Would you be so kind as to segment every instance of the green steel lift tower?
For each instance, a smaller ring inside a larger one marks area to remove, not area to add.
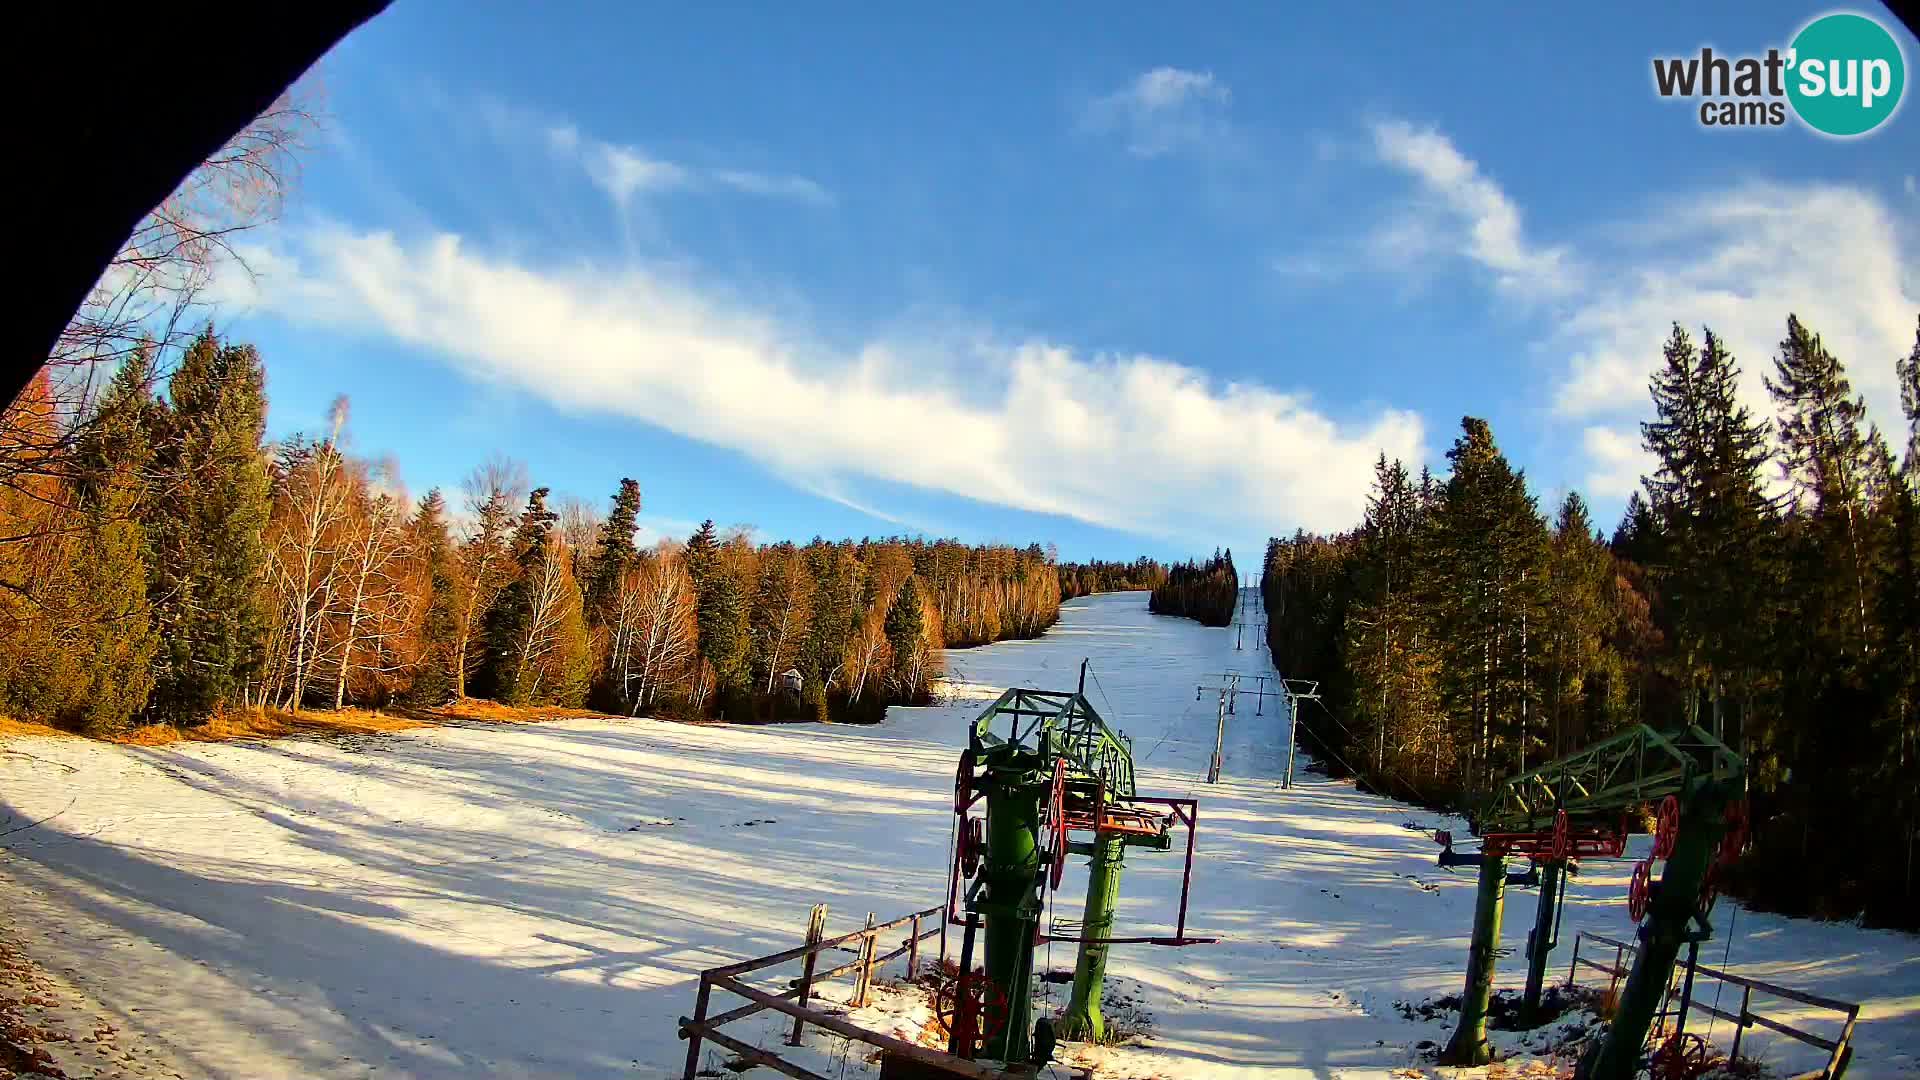
[[[1526,952],[1528,964],[1523,1011],[1538,1010],[1548,955],[1553,948],[1569,860],[1584,857],[1620,857],[1624,851],[1631,810],[1650,804],[1659,807],[1652,855],[1634,867],[1628,910],[1639,927],[1640,947],[1605,1038],[1579,1063],[1580,1080],[1629,1080],[1639,1068],[1645,1043],[1682,946],[1708,940],[1721,867],[1738,854],[1746,839],[1743,760],[1697,725],[1663,733],[1642,724],[1585,749],[1510,778],[1496,788],[1473,822],[1483,844],[1478,854],[1453,853],[1449,836],[1441,834],[1441,865],[1479,865],[1479,887],[1460,1023],[1442,1056],[1443,1064],[1479,1065],[1492,1058],[1485,1030],[1501,921],[1509,855],[1525,857],[1539,868],[1540,897]],[[1665,860],[1656,881],[1654,861]]]
[[[1084,695],[1084,663],[1081,690],[1069,693],[1021,688],[1007,690],[973,720],[956,775],[957,842],[950,879],[949,919],[965,927],[961,950],[961,977],[938,1008],[950,1029],[950,1052],[1011,1062],[1032,1061],[1055,1037],[1049,1020],[1035,1027],[1030,1013],[1034,955],[1043,941],[1074,941],[1079,945],[1071,1002],[1061,1021],[1060,1038],[1100,1038],[1105,1031],[1100,999],[1108,948],[1123,943],[1182,945],[1214,940],[1185,937],[1184,926],[1193,852],[1194,800],[1144,797],[1136,793],[1130,740],[1111,730]],[[1169,850],[1175,823],[1188,827],[1186,870],[1175,937],[1113,937],[1113,913],[1127,847]],[[1042,923],[1048,893],[1059,887],[1069,854],[1087,854],[1093,859],[1084,915],[1077,934],[1062,937]],[[971,971],[976,930],[984,937],[984,971]],[[984,819],[970,812],[984,802]]]

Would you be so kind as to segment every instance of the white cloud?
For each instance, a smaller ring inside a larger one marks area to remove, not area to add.
[[[1375,149],[1383,161],[1414,176],[1435,202],[1426,213],[1397,216],[1374,239],[1374,248],[1380,256],[1409,258],[1443,242],[1495,273],[1500,288],[1528,296],[1564,294],[1576,286],[1579,274],[1565,248],[1536,246],[1525,238],[1520,210],[1493,179],[1485,175],[1475,161],[1461,153],[1448,137],[1435,131],[1418,129],[1401,120],[1382,120],[1372,125]]]
[[[1147,534],[1207,542],[1220,532],[1344,527],[1358,518],[1374,455],[1420,458],[1423,433],[1417,416],[1388,408],[1354,423],[1337,422],[1302,397],[1247,383],[1217,384],[1195,369],[1148,356],[1085,356],[1050,342],[976,343],[928,368],[918,362],[930,346],[900,335],[843,354],[814,344],[804,333],[646,269],[537,268],[478,253],[450,234],[408,242],[386,233],[324,228],[297,237],[287,273],[270,284],[264,302],[287,317],[376,333],[439,354],[460,371],[530,391],[565,409],[617,414],[750,455],[778,472],[829,491],[847,479],[883,480]]]
[[[1911,347],[1920,300],[1920,264],[1909,258],[1916,223],[1864,188],[1836,184],[1748,182],[1661,202],[1635,220],[1603,230],[1587,229],[1581,246],[1542,244],[1527,237],[1519,203],[1444,134],[1388,119],[1371,126],[1379,159],[1414,177],[1431,203],[1387,211],[1364,245],[1372,264],[1414,274],[1437,251],[1452,250],[1493,272],[1501,295],[1524,300],[1546,326],[1534,347],[1548,362],[1551,408],[1559,418],[1607,421],[1584,430],[1588,490],[1595,495],[1625,495],[1650,466],[1639,449],[1638,428],[1621,422],[1649,412],[1648,381],[1674,321],[1695,334],[1708,325],[1725,340],[1743,368],[1742,401],[1764,418],[1775,412],[1762,383],[1791,312],[1815,329],[1846,364],[1855,389],[1866,397],[1872,415],[1891,428],[1899,416],[1892,361]]]
[[[1907,174],[1904,178],[1903,183],[1906,194],[1911,197],[1920,197],[1920,183],[1913,174]]]
[[[1911,347],[1920,300],[1914,269],[1903,254],[1899,222],[1886,205],[1867,191],[1840,185],[1750,184],[1669,203],[1623,232],[1624,244],[1604,255],[1607,272],[1595,274],[1595,285],[1568,314],[1552,344],[1570,357],[1554,398],[1556,412],[1571,417],[1646,413],[1647,383],[1673,322],[1678,321],[1698,339],[1704,324],[1725,340],[1743,369],[1742,399],[1762,417],[1774,412],[1763,385],[1790,312],[1814,329],[1847,366],[1854,388],[1868,398],[1870,412],[1885,425],[1898,417],[1893,359]]]
[[[594,184],[624,208],[635,195],[682,191],[729,190],[743,194],[831,206],[833,198],[826,188],[809,178],[788,174],[764,173],[734,168],[703,168],[657,158],[635,147],[607,142],[584,134],[570,124],[549,127],[546,133],[549,149],[562,157],[577,162]]]
[[[1582,443],[1589,467],[1582,484],[1588,492],[1606,495],[1623,494],[1639,487],[1641,477],[1652,474],[1656,468],[1656,460],[1644,449],[1637,425],[1625,427],[1590,426],[1583,431]]]
[[[1143,157],[1154,157],[1186,148],[1205,146],[1225,138],[1229,130],[1223,113],[1231,100],[1231,89],[1213,74],[1163,66],[1142,73],[1120,89],[1087,103],[1080,121],[1090,131],[1123,136],[1130,152]]]

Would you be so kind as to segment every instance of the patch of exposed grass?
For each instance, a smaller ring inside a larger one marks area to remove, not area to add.
[[[70,733],[42,724],[17,720],[4,716],[0,716],[0,738],[20,736],[59,737],[73,737]]]
[[[153,724],[135,728],[111,740],[123,744],[149,747],[164,746],[184,742],[220,742],[274,738],[300,734],[340,735],[386,733],[429,726],[428,722],[409,716],[355,708],[336,711],[304,711],[293,713],[276,710],[235,710],[216,715],[203,724],[184,728],[166,724]]]

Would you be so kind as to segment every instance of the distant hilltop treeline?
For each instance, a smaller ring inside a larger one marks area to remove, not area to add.
[[[1099,593],[1123,591],[1145,591],[1157,588],[1166,581],[1168,572],[1165,566],[1150,558],[1143,556],[1131,562],[1110,562],[1095,560],[1084,563],[1061,563],[1056,568],[1061,601]]]
[[[1207,626],[1226,626],[1231,623],[1239,592],[1239,580],[1230,549],[1219,551],[1203,563],[1188,562],[1172,566],[1167,572],[1166,579],[1153,590],[1148,607],[1154,613],[1194,619]]]

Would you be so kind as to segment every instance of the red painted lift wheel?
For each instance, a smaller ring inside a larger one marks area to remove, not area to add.
[[[984,849],[983,820],[976,817],[965,818],[959,836],[959,862],[962,879],[971,880],[978,870]]]
[[[1724,815],[1725,829],[1719,853],[1720,863],[1730,863],[1739,857],[1746,845],[1750,827],[1749,807],[1745,799],[1729,802]]]
[[[972,748],[967,748],[960,756],[956,774],[954,804],[955,814],[964,814],[973,801],[975,769],[975,756]]]
[[[1680,806],[1676,796],[1668,795],[1661,803],[1658,811],[1652,857],[1658,859],[1666,859],[1672,855],[1677,839],[1680,820]]]
[[[1054,778],[1052,782],[1048,809],[1049,815],[1046,827],[1051,837],[1051,864],[1048,869],[1048,883],[1050,889],[1057,890],[1062,882],[1067,856],[1068,831],[1064,804],[1066,778],[1065,773],[1066,765],[1065,758],[1057,760]]]
[[[1571,853],[1572,846],[1570,821],[1566,812],[1562,810],[1557,812],[1552,835],[1551,858],[1556,861],[1565,861]]]
[[[1651,897],[1651,858],[1635,864],[1630,883],[1628,897],[1629,914],[1637,924],[1645,918]]]
[[[935,999],[935,1013],[949,1033],[957,1035],[957,1042],[962,1055],[970,1058],[984,1048],[985,1043],[1005,1027],[1008,1014],[1006,993],[981,972],[971,972],[939,989]]]
[[[1711,865],[1702,881],[1696,911],[1703,920],[1710,914],[1714,907],[1720,890],[1720,874],[1718,865]]]

